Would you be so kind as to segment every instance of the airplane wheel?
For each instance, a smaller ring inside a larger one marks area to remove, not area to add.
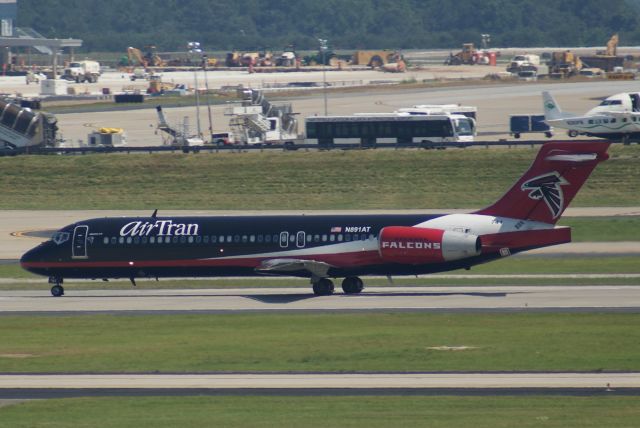
[[[332,281],[327,278],[322,278],[313,284],[313,291],[315,295],[320,296],[327,296],[333,294],[334,290],[334,285]]]
[[[571,130],[567,132],[568,136],[574,138],[578,136],[578,132],[574,130]]]
[[[357,294],[361,292],[364,288],[363,281],[358,277],[346,277],[342,283],[342,288],[345,294]]]
[[[60,297],[64,295],[64,288],[60,285],[56,285],[51,288],[51,292],[52,296],[56,297]]]

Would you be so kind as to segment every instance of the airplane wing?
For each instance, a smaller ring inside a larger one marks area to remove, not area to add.
[[[282,258],[280,259],[271,259],[263,261],[256,269],[256,271],[261,273],[284,274],[291,274],[295,272],[309,272],[314,276],[322,278],[327,276],[328,270],[333,266],[327,263],[313,260],[291,259]]]

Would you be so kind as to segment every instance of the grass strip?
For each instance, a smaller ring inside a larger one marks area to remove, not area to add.
[[[288,396],[282,397],[253,396],[249,397],[165,397],[91,398],[41,400],[0,408],[0,427],[20,428],[25,427],[69,428],[78,427],[158,428],[167,427],[339,427],[378,427],[403,426],[444,428],[453,427],[541,427],[636,427],[640,414],[637,397],[553,397],[535,396],[517,397],[383,396],[302,397]]]
[[[496,314],[450,313],[377,312],[372,313],[269,314],[163,315],[3,316],[0,334],[0,372],[45,372],[90,373],[132,372],[161,373],[246,371],[257,372],[388,372],[445,371],[640,371],[640,329],[640,313],[500,313]],[[442,347],[468,347],[460,351],[442,350]]]
[[[491,150],[478,148],[463,150],[426,151],[422,150],[385,150],[272,152],[128,155],[124,154],[98,154],[78,156],[24,156],[0,158],[0,168],[7,183],[0,201],[0,209],[59,209],[63,204],[65,209],[324,209],[457,208],[488,205],[500,197],[527,168],[537,153],[537,148]],[[573,206],[631,206],[640,205],[637,189],[640,178],[640,145],[626,146],[617,145],[611,148],[611,159],[597,169],[573,202]],[[73,183],[73,193],[69,194],[69,183]]]

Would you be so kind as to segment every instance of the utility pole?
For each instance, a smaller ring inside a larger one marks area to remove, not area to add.
[[[208,61],[208,57],[205,53],[202,57],[202,65],[204,70],[204,74],[206,93],[206,100],[208,113],[209,129],[209,139],[212,144],[213,126],[212,113],[211,109],[210,98],[209,88],[207,75]]]
[[[326,116],[328,115],[327,96],[326,69],[326,62],[325,57],[327,49],[327,45],[328,39],[318,39],[320,46],[321,56],[322,60],[323,82],[324,109],[324,115]]]

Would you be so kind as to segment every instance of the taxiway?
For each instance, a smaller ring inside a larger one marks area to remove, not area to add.
[[[582,311],[587,310],[640,312],[640,286],[483,286],[479,287],[375,287],[369,288],[359,295],[346,295],[339,292],[331,296],[315,297],[310,290],[299,288],[198,289],[142,290],[68,290],[63,298],[52,298],[48,291],[0,291],[0,315],[32,313],[55,313],[70,314],[93,313],[198,313],[301,311],[361,311],[384,310],[441,311]]]

